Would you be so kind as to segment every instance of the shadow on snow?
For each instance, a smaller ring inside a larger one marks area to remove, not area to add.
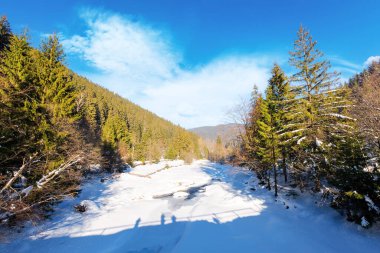
[[[353,225],[342,222],[337,222],[332,211],[329,215],[299,210],[286,210],[280,205],[273,205],[275,199],[263,192],[267,191],[259,189],[252,191],[251,187],[258,187],[252,182],[256,180],[250,172],[222,165],[209,163],[201,166],[202,170],[209,175],[214,183],[228,184],[232,193],[249,198],[263,197],[266,207],[258,212],[250,208],[234,209],[218,213],[209,213],[188,217],[165,216],[165,214],[157,214],[157,220],[151,221],[145,221],[141,218],[136,219],[135,223],[113,227],[109,226],[93,230],[82,230],[69,236],[33,239],[24,239],[8,245],[0,245],[0,251],[16,253],[27,252],[81,253],[114,252],[132,253],[201,252],[290,252],[294,253],[299,252],[327,252],[377,252],[380,247],[380,242],[374,238],[370,238],[364,233],[353,229]],[[102,203],[98,200],[107,196],[107,182],[101,189],[94,187],[84,188],[87,194],[92,195],[94,203]],[[69,223],[76,222],[81,222],[80,215],[73,218]],[[65,226],[65,222],[59,223],[54,227]],[[224,222],[225,217],[229,217],[233,221]],[[195,192],[193,198],[202,192]],[[61,206],[62,210],[68,207]],[[64,205],[74,204],[69,202]]]
[[[22,240],[11,252],[28,252],[32,249],[38,249],[38,252],[51,252],[58,253],[62,252],[79,253],[89,252],[93,253],[102,252],[144,253],[187,252],[293,252],[365,252],[377,252],[379,244],[372,251],[368,249],[366,238],[358,234],[354,236],[345,230],[340,230],[321,220],[301,220],[297,223],[287,223],[270,211],[264,210],[260,215],[234,219],[232,222],[221,223],[215,214],[213,222],[200,220],[196,221],[185,221],[184,218],[172,216],[167,218],[162,214],[159,220],[155,221],[158,225],[147,225],[139,217],[134,224],[130,224],[131,228],[125,229],[121,227],[107,227],[102,231],[80,231],[97,233],[97,235],[77,236],[76,235],[34,240]],[[120,232],[110,233],[113,229],[118,229]],[[325,231],[320,230],[325,224]],[[310,224],[304,227],[305,223]]]

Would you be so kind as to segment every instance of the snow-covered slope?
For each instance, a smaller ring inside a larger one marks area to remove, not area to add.
[[[56,252],[84,253],[103,252],[145,253],[156,252],[311,252],[380,252],[380,237],[363,230],[356,225],[346,222],[332,208],[315,206],[313,198],[303,198],[293,199],[284,195],[275,200],[272,193],[260,188],[249,171],[204,161],[198,161],[189,166],[177,161],[167,164],[139,166],[103,183],[98,179],[89,180],[84,186],[79,198],[67,200],[61,203],[51,219],[36,227],[32,227],[8,242],[0,244],[0,252]],[[75,212],[73,206],[79,203],[85,204],[89,209],[84,213]]]

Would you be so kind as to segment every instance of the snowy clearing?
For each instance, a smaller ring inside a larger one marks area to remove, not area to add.
[[[326,206],[315,204],[315,197],[299,197],[295,199],[293,195],[284,193],[275,201],[273,194],[257,184],[257,179],[247,170],[213,163],[206,161],[198,161],[186,166],[179,160],[166,165],[165,163],[138,166],[114,178],[101,183],[99,178],[90,180],[83,185],[83,190],[78,198],[66,200],[59,204],[51,219],[35,227],[31,226],[9,240],[0,244],[0,252],[56,252],[68,252],[72,253],[101,252],[147,253],[160,252],[281,252],[380,252],[380,237],[369,230],[365,230],[354,224],[346,222],[337,212]],[[86,212],[80,213],[74,210],[74,206],[81,203],[87,207]]]

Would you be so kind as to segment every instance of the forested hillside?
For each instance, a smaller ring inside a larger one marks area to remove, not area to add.
[[[252,94],[250,108],[245,127],[246,132],[242,137],[242,151],[245,163],[256,172],[269,189],[274,188],[275,197],[279,192],[278,181],[281,180],[281,184],[299,188],[303,191],[310,190],[315,193],[321,193],[322,198],[347,216],[348,220],[357,222],[366,228],[380,218],[380,185],[379,162],[380,153],[379,130],[380,62],[374,62],[362,73],[357,75],[346,84],[341,83],[338,72],[330,71],[330,63],[317,48],[309,32],[301,27],[294,45],[294,49],[290,54],[289,64],[294,70],[294,74],[288,77],[278,65],[274,65],[265,94],[260,94],[256,87]]]
[[[116,151],[126,161],[138,160],[141,161],[155,161],[164,158],[172,159],[179,158],[189,161],[193,158],[201,157],[198,141],[199,137],[189,132],[184,129],[169,122],[121,97],[120,96],[101,87],[78,75],[74,75],[74,80],[82,90],[81,94],[86,102],[86,108],[83,121],[84,125],[89,128],[85,133],[90,134],[92,141],[101,141],[104,148],[111,152]]]
[[[53,34],[43,41],[37,50],[30,45],[28,34],[14,35],[7,20],[4,16],[0,22],[0,220],[10,222],[23,218],[29,219],[35,215],[39,216],[51,208],[51,204],[67,196],[76,194],[83,175],[97,168],[101,170],[115,170],[134,160],[155,161],[161,158],[180,158],[189,161],[200,156],[198,137],[182,128],[173,124],[72,72],[64,64],[64,52],[57,36]]]

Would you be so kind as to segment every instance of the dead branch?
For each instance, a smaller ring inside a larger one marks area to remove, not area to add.
[[[36,154],[35,154],[31,156],[27,162],[26,163],[24,159],[23,165],[20,168],[15,174],[7,183],[0,191],[0,195],[1,194],[12,185],[17,178],[20,177],[25,169],[26,168],[31,164],[32,164],[36,156]]]
[[[71,166],[79,162],[83,158],[78,155],[71,158],[66,162],[62,164],[56,169],[43,176],[37,183],[37,187],[40,189],[49,182],[53,179],[58,175]]]

